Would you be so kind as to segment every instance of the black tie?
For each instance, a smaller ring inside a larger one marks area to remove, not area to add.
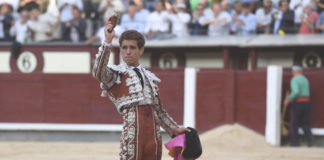
[[[138,68],[135,67],[133,70],[134,70],[140,79],[141,81],[142,87],[144,87],[144,83],[143,78]]]

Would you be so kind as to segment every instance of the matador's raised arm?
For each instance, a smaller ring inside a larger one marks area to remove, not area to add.
[[[115,72],[113,71],[109,68],[107,66],[109,60],[110,52],[110,46],[107,46],[104,42],[99,48],[99,50],[96,56],[95,62],[93,67],[92,72],[93,77],[97,79],[99,81],[105,84],[109,84],[115,77]]]

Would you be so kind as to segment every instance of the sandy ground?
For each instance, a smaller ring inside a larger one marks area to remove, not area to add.
[[[223,126],[208,132],[201,135],[201,140],[203,147],[203,154],[199,160],[324,160],[324,148],[311,148],[301,147],[297,148],[283,147],[272,147],[265,142],[264,137],[246,128],[239,125],[225,125]],[[110,160],[119,159],[118,155],[119,151],[119,143],[117,142],[94,143],[84,142],[6,142],[0,142],[0,160]],[[167,154],[164,147],[163,160],[173,160]]]

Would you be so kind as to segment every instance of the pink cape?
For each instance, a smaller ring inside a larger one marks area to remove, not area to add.
[[[192,158],[184,158],[182,155],[183,150],[184,152],[186,145],[185,147],[185,143],[186,137],[185,139],[185,134],[180,134],[182,135],[179,135],[171,140],[165,144],[165,146],[169,151],[169,155],[172,157],[174,157],[174,160],[195,160]]]

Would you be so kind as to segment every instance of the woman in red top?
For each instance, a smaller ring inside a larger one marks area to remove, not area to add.
[[[319,14],[314,10],[312,5],[310,4],[304,8],[303,12],[300,16],[301,21],[302,19],[302,24],[299,31],[299,34],[308,34],[317,33],[319,32],[315,29],[315,25],[319,17]]]

